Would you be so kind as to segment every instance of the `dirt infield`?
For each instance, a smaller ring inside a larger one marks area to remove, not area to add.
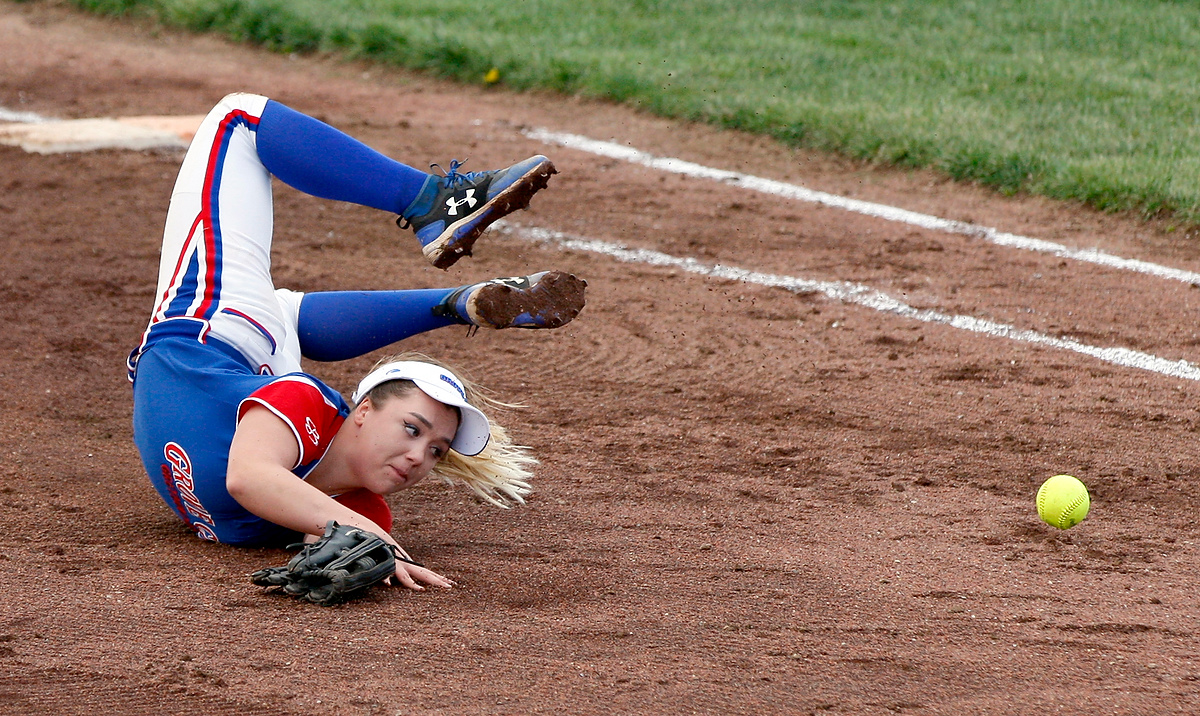
[[[555,332],[441,330],[406,344],[449,360],[525,409],[507,417],[513,432],[542,458],[530,505],[503,512],[434,482],[392,497],[399,542],[461,588],[420,594],[385,588],[342,608],[315,608],[263,593],[246,575],[287,556],[196,541],[153,494],[130,439],[131,399],[122,364],[150,312],[161,229],[179,150],[40,155],[0,146],[0,682],[0,712],[16,714],[465,714],[592,713],[831,714],[1195,713],[1200,706],[1197,383],[796,292],[635,263],[495,232],[449,272],[434,270],[389,216],[277,189],[276,282],[299,290],[446,286],[547,268],[567,269],[589,280],[589,305],[575,323]],[[902,173],[788,150],[759,139],[650,118],[630,109],[574,99],[462,87],[330,59],[272,56],[218,41],[89,18],[48,3],[0,3],[0,107],[62,118],[201,114],[229,90],[259,91],[315,115],[414,166],[468,157],[476,170],[547,152],[561,171],[517,220],[526,225],[773,274],[866,284],[914,306],[1200,363],[1199,291],[1191,285],[874,219],[538,143],[520,129],[545,126],[704,164],[1199,272],[1195,238],[1171,227],[1025,197],[1006,198],[921,173]],[[1078,475],[1093,490],[1092,516],[1069,532],[1042,525],[1032,506],[1037,485],[1059,471]],[[372,358],[308,368],[347,393]]]

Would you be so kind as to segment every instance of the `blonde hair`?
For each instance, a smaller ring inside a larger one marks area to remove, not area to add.
[[[467,456],[451,450],[432,468],[431,475],[450,485],[463,484],[470,488],[478,497],[496,506],[508,509],[515,503],[524,505],[525,497],[533,490],[528,482],[532,475],[530,468],[538,463],[528,447],[514,444],[505,429],[494,420],[493,413],[509,409],[524,407],[518,404],[503,402],[493,397],[477,384],[466,378],[461,371],[440,361],[416,352],[407,352],[383,358],[372,367],[372,371],[387,363],[404,360],[431,363],[452,372],[458,377],[466,391],[468,402],[488,416],[490,439],[483,452],[473,456]],[[401,397],[417,387],[408,380],[394,380],[381,383],[367,393],[374,405],[381,405],[390,397]]]

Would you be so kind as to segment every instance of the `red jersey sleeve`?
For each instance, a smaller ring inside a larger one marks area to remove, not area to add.
[[[242,401],[238,409],[238,421],[242,418],[250,407],[257,405],[267,408],[290,427],[299,447],[299,459],[293,469],[322,458],[344,420],[339,411],[339,407],[330,401],[312,381],[300,376],[284,376],[253,392]]]

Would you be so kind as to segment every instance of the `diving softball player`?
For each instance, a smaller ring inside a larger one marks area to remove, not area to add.
[[[301,356],[327,362],[357,357],[421,332],[458,324],[496,328],[556,328],[572,320],[584,306],[584,281],[564,272],[547,272],[446,289],[300,293],[274,287],[270,272],[273,211],[271,176],[313,196],[355,203],[398,214],[401,227],[412,226],[428,260],[443,269],[470,252],[477,237],[491,222],[526,204],[556,170],[540,155],[498,171],[460,173],[457,161],[444,176],[428,174],[392,160],[330,126],[260,95],[229,94],[205,117],[184,158],[168,209],[154,309],[149,324],[127,363],[134,397],[134,438],[149,477],[162,500],[203,539],[239,545],[281,545],[305,535],[320,536],[329,520],[375,532],[392,544],[390,511],[382,495],[411,486],[430,474],[466,484],[492,502],[523,499],[533,459],[480,410],[493,404],[446,366],[419,355],[383,360],[361,381],[348,404],[338,392],[301,369]],[[407,587],[453,584],[431,570],[397,559],[396,578]]]

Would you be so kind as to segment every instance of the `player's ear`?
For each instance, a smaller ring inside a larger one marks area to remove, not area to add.
[[[356,425],[361,426],[366,415],[369,412],[374,408],[369,397],[364,397],[362,401],[355,407],[351,413],[350,418],[354,421]]]

